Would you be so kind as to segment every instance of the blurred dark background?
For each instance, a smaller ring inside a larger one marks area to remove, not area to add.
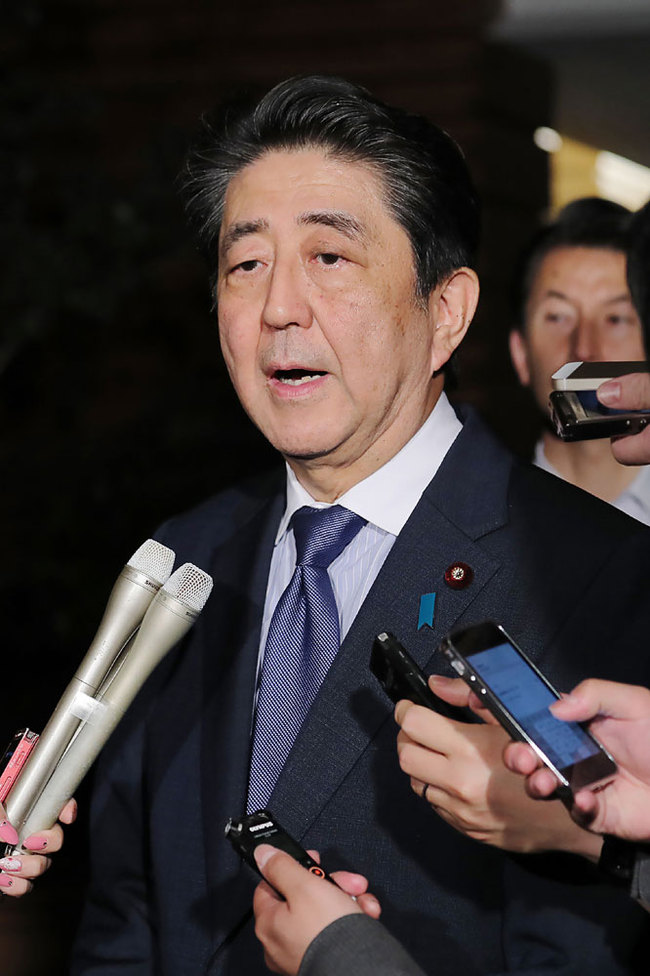
[[[534,413],[517,387],[507,359],[508,281],[513,257],[548,205],[548,156],[533,143],[533,130],[560,120],[568,133],[647,162],[647,41],[638,26],[640,5],[631,0],[628,20],[617,3],[615,23],[628,73],[624,113],[616,103],[615,71],[604,72],[605,55],[611,58],[611,20],[570,23],[557,51],[560,15],[549,0],[529,4],[540,17],[520,18],[519,4],[472,0],[450,5],[446,0],[332,0],[327,4],[249,0],[245,7],[200,0],[24,0],[3,10],[1,131],[0,506],[3,558],[0,570],[4,690],[0,734],[7,739],[20,725],[41,728],[91,640],[114,580],[125,561],[163,518],[200,500],[236,478],[273,462],[273,454],[240,412],[221,363],[204,268],[184,223],[176,178],[201,113],[241,86],[260,91],[288,75],[318,71],[343,74],[388,100],[428,115],[454,135],[466,153],[485,203],[481,309],[460,358],[460,388],[516,450],[526,454],[535,438]],[[53,869],[28,900],[0,900],[0,970],[4,976],[58,976],[66,971],[66,959],[82,896],[85,861],[86,787],[81,789],[82,813]],[[604,81],[613,122],[609,125],[604,102],[590,113],[570,103],[581,83],[588,99]],[[646,80],[635,73],[632,51],[637,52]]]

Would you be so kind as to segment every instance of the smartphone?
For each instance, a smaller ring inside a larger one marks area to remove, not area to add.
[[[443,640],[439,648],[455,670],[475,692],[513,739],[527,742],[558,778],[563,786],[573,791],[606,782],[618,771],[614,760],[583,723],[565,722],[555,718],[549,710],[549,705],[559,698],[558,693],[499,624],[489,621],[455,632]]]
[[[650,364],[645,361],[609,361],[601,362],[587,361],[585,362],[570,362],[563,365],[552,375],[553,387],[557,390],[595,390],[603,383],[610,379],[638,372],[650,372]]]
[[[404,699],[432,709],[448,717],[458,718],[461,713],[434,695],[429,687],[427,678],[419,666],[393,634],[389,632],[381,632],[374,640],[369,663],[370,669],[375,676],[390,699],[395,703]]]
[[[637,433],[650,423],[650,411],[626,411],[606,407],[598,401],[596,390],[601,384],[609,379],[635,372],[648,372],[650,367],[646,361],[627,362],[573,362],[565,364],[552,375],[554,389],[549,398],[551,416],[557,435],[565,441],[606,438]]]
[[[318,877],[323,878],[335,884],[333,880],[313,858],[283,829],[269,810],[258,810],[239,819],[229,818],[225,828],[225,835],[242,858],[260,875],[254,856],[254,852],[257,846],[264,843],[269,844],[289,854],[311,873]]]

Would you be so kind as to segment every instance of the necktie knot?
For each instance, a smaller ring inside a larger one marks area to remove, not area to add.
[[[323,509],[317,509],[305,506],[294,513],[291,520],[296,546],[296,565],[320,567],[326,569],[343,551],[367,521],[351,511],[338,505]]]

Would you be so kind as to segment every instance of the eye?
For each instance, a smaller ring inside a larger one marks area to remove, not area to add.
[[[558,311],[547,311],[544,316],[544,321],[548,323],[555,324],[562,323],[568,320],[568,317],[566,313]]]
[[[322,264],[328,267],[332,267],[344,260],[341,255],[333,252],[322,252],[316,255],[318,261]]]
[[[628,316],[621,314],[612,314],[608,316],[606,320],[608,324],[614,326],[627,325],[632,324],[633,320],[630,316]]]
[[[259,266],[260,262],[256,259],[252,259],[243,261],[238,264],[234,265],[230,272],[240,271],[245,272],[250,272],[255,270]]]

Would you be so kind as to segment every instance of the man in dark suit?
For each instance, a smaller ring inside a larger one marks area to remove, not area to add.
[[[185,976],[262,973],[263,961],[250,918],[255,879],[222,838],[223,824],[252,805],[267,805],[303,845],[319,848],[328,867],[357,869],[368,875],[384,907],[384,921],[420,963],[438,973],[632,973],[645,918],[622,897],[601,894],[590,868],[569,865],[563,857],[511,857],[458,834],[411,791],[397,760],[392,710],[367,668],[372,638],[383,629],[396,633],[423,667],[433,670],[435,645],[455,624],[498,618],[562,688],[587,672],[636,682],[648,676],[637,650],[650,622],[642,597],[650,567],[647,530],[542,473],[516,464],[473,414],[459,419],[443,393],[443,371],[471,321],[479,291],[471,258],[479,232],[476,200],[460,153],[450,139],[430,123],[379,103],[364,91],[337,79],[310,78],[280,84],[252,110],[230,109],[216,122],[189,169],[190,205],[212,263],[222,348],[234,386],[246,411],[286,460],[286,471],[238,486],[164,526],[158,538],[214,575],[214,593],[185,645],[155,673],[104,754],[93,803],[93,877],[72,973]],[[502,778],[501,743],[462,723],[451,723],[450,765],[458,750],[466,782],[486,783],[483,799],[499,807],[502,831],[516,832],[520,851],[572,848],[578,828],[554,804],[536,805],[514,773]],[[320,553],[342,531],[348,534],[325,570]],[[461,730],[471,728],[474,757]]]

